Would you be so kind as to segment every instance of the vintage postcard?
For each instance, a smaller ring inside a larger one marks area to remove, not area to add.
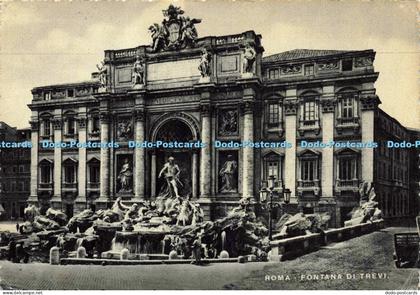
[[[420,284],[420,138],[418,1],[297,1],[276,0],[254,1],[75,1],[0,1],[0,287],[4,294],[23,294],[22,290],[41,292],[65,290],[280,290],[316,291],[327,290],[381,290],[390,294],[416,294]]]

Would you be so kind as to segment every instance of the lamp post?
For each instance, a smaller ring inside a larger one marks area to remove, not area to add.
[[[275,191],[275,180],[276,180],[275,176],[271,175],[270,175],[267,182],[267,186],[264,185],[266,181],[263,181],[263,183],[262,187],[260,191],[260,201],[262,202],[266,202],[266,200],[268,204],[269,222],[269,239],[271,242],[272,238],[272,213],[274,200],[274,196],[278,194]],[[282,208],[283,204],[288,204],[290,201],[290,197],[291,191],[288,189],[286,189],[284,184],[282,184],[282,189],[280,195],[283,200],[283,203],[280,203],[280,199],[279,201],[277,201],[276,205],[281,206]],[[269,196],[269,201],[268,199]]]

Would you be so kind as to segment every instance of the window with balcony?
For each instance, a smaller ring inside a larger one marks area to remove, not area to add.
[[[319,124],[319,111],[318,96],[314,92],[308,95],[304,95],[300,97],[301,104],[300,105],[300,111],[299,130],[301,133],[306,130],[311,130],[320,131]]]

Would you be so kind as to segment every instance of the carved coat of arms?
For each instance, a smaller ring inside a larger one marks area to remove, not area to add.
[[[165,50],[175,50],[188,47],[194,47],[198,35],[194,24],[200,23],[201,19],[192,19],[183,16],[184,12],[181,8],[171,5],[165,10],[163,10],[164,19],[161,25],[156,23],[150,26],[149,29],[153,41],[152,44],[152,52],[157,52]]]

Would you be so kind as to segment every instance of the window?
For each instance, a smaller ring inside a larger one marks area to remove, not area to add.
[[[303,117],[304,121],[311,121],[316,120],[316,113],[315,111],[316,105],[315,101],[307,101],[309,102],[305,102],[303,106]]]
[[[75,119],[73,117],[69,117],[67,120],[67,134],[70,135],[74,135],[75,133]]]
[[[98,116],[94,116],[93,118],[92,116],[92,127],[91,131],[95,133],[96,133],[100,131],[100,120]]]
[[[343,60],[342,63],[342,71],[352,71],[353,69],[353,63],[352,59],[346,59],[348,60]]]
[[[44,100],[51,100],[51,92],[47,91],[49,92],[44,92]]]
[[[318,175],[317,170],[318,170],[317,165],[318,167],[317,161],[318,163],[317,159],[302,159],[301,162],[301,179],[304,181],[313,181],[318,179]]]
[[[356,158],[354,157],[344,157],[339,159],[339,175],[338,175],[340,180],[350,180],[357,179],[357,166]]]
[[[268,72],[268,78],[271,79],[278,79],[279,77],[279,69],[270,69]]]
[[[67,97],[74,97],[74,90],[72,89],[68,89],[67,92]]]
[[[279,163],[276,161],[268,161],[267,164],[267,175],[270,176],[274,176],[277,181],[279,178]]]
[[[345,98],[341,100],[342,113],[342,117],[345,118],[352,118],[353,116],[353,99],[349,98]]]
[[[89,167],[89,182],[92,183],[99,183],[100,179],[100,176],[99,163],[92,163]]]
[[[51,124],[49,119],[44,119],[42,123],[43,123],[43,136],[50,136],[51,134]]]
[[[277,182],[276,187],[281,186],[282,178],[282,165],[281,156],[271,151],[268,155],[264,156],[264,165],[263,180],[268,180],[268,179],[271,175],[275,177],[276,184]]]
[[[352,91],[351,92],[347,92],[339,94],[337,96],[339,104],[338,105],[338,112],[337,117],[339,121],[339,124],[354,123],[358,121],[353,120],[358,118],[358,102],[357,98],[358,96],[356,92]]]
[[[46,164],[42,165],[41,166],[41,183],[47,184],[51,183],[51,166]]]
[[[268,106],[268,122],[269,126],[278,126],[278,125],[280,121],[280,108],[279,104],[275,103],[269,103]]]
[[[75,171],[76,173],[76,168],[74,164],[65,164],[64,167],[64,182],[67,183],[74,183],[76,182]]]
[[[312,64],[308,64],[310,65],[305,65],[304,68],[304,75],[306,76],[310,76],[314,75],[314,65]]]

